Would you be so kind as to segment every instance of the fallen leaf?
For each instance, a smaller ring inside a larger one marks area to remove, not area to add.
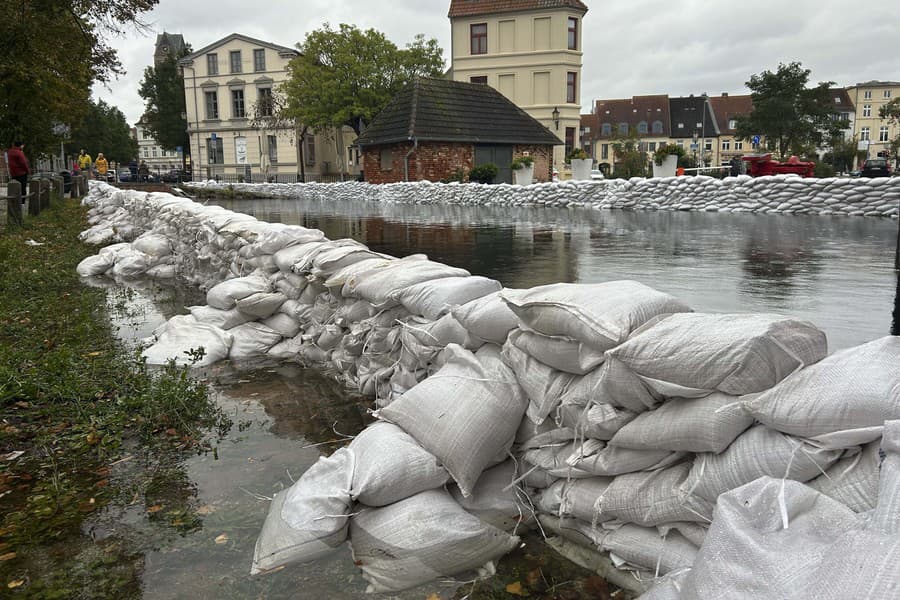
[[[26,452],[23,451],[12,451],[6,454],[0,455],[0,460],[10,461],[15,459],[21,456]]]
[[[25,582],[24,580],[13,580],[8,583],[7,586],[10,589],[14,589],[19,587],[23,585]]]
[[[178,434],[177,430],[173,428],[170,428],[165,430],[166,435],[173,436],[179,435]]]
[[[103,351],[93,351],[95,352],[90,352],[83,355],[85,357],[94,357],[103,355]]]
[[[16,552],[9,552],[0,556],[0,561],[7,561],[12,559],[16,557]]]
[[[229,539],[228,535],[223,533],[215,538],[215,543],[218,544],[223,544],[228,543]]]
[[[147,512],[150,513],[155,513],[160,511],[163,507],[160,505],[154,505],[147,508]]]
[[[203,505],[196,510],[196,514],[203,516],[208,515],[216,511],[216,508],[210,505]]]
[[[527,592],[523,590],[521,582],[517,581],[509,584],[505,587],[507,593],[514,595],[521,596],[527,596]]]
[[[95,445],[101,442],[101,436],[94,432],[91,432],[87,434],[85,441],[89,445]]]
[[[20,408],[29,408],[29,403],[24,401],[18,401],[16,402],[15,403],[15,407],[16,406]]]

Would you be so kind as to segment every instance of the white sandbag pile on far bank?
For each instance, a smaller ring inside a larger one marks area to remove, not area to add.
[[[886,337],[827,357],[825,334],[807,322],[779,315],[723,315],[695,312],[675,298],[634,281],[549,285],[526,290],[502,289],[500,283],[414,255],[400,259],[371,252],[353,240],[328,240],[316,230],[265,223],[164,195],[122,192],[99,183],[88,198],[94,238],[122,239],[83,264],[82,272],[136,276],[163,263],[207,292],[207,303],[161,326],[145,352],[151,363],[172,358],[187,363],[203,354],[200,364],[267,356],[320,365],[353,389],[374,398],[379,419],[345,448],[318,462],[289,491],[275,497],[258,541],[254,572],[315,559],[348,541],[373,591],[393,592],[442,576],[491,570],[490,563],[515,546],[517,531],[536,520],[628,570],[644,587],[670,572],[656,594],[669,593],[689,577],[697,589],[716,589],[718,570],[737,569],[739,558],[716,521],[744,518],[740,532],[756,526],[733,499],[772,507],[774,489],[783,489],[788,519],[808,513],[807,499],[826,498],[848,531],[858,525],[857,512],[888,510],[879,452],[893,447],[885,422],[900,418],[900,340]],[[770,578],[772,597],[803,597],[794,584]],[[873,536],[852,538],[866,556]],[[780,533],[786,548],[796,543],[791,526]],[[817,585],[826,586],[831,573],[820,571]]]

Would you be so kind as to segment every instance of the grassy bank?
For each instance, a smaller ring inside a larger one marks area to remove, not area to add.
[[[77,240],[78,233],[87,227],[84,208],[71,199],[29,220],[21,230],[0,232],[0,519],[0,596],[10,592],[19,597],[126,597],[139,595],[139,563],[122,559],[129,549],[115,544],[97,544],[85,555],[69,552],[72,540],[86,536],[81,527],[86,518],[112,501],[143,502],[159,473],[129,467],[127,478],[117,476],[117,466],[134,459],[133,464],[160,464],[162,456],[203,448],[203,431],[228,425],[211,401],[207,388],[173,367],[151,373],[136,356],[118,342],[107,319],[105,291],[83,285],[74,269],[80,260],[97,252]]]

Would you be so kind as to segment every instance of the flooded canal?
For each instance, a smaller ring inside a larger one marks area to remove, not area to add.
[[[898,222],[889,220],[725,214],[489,208],[327,203],[274,200],[219,201],[224,207],[266,220],[319,228],[330,238],[354,237],[376,250],[400,256],[421,251],[436,260],[497,279],[509,287],[526,287],[559,281],[590,283],[623,278],[635,279],[679,297],[698,310],[720,312],[776,312],[810,319],[827,332],[831,351],[885,335],[889,332],[897,284],[892,265]],[[199,374],[213,385],[219,403],[234,421],[230,433],[210,452],[159,466],[159,489],[147,491],[145,504],[110,507],[85,527],[92,538],[125,540],[142,555],[142,597],[147,599],[202,598],[363,598],[366,585],[346,548],[314,565],[290,567],[266,577],[249,577],[253,547],[268,506],[268,498],[300,476],[324,452],[329,453],[370,422],[367,400],[353,395],[318,372],[295,365],[262,362],[246,365],[219,364]],[[113,320],[122,338],[133,342],[146,336],[165,319],[204,299],[196,290],[106,283]],[[435,593],[445,599],[468,590],[457,582],[438,582],[390,597],[423,599]],[[536,538],[529,538],[527,547],[516,552],[536,565],[548,559]],[[128,461],[118,466],[117,477],[127,478]],[[586,577],[586,573],[566,574],[565,578]],[[553,578],[550,567],[541,576]]]

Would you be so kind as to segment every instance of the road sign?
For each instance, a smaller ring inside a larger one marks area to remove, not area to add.
[[[176,148],[176,152],[180,154],[181,153],[183,152],[183,147],[181,146],[177,146]]]
[[[754,135],[752,138],[752,143],[757,145],[760,143],[761,139],[762,138],[758,135]]]
[[[698,150],[699,148],[699,144],[695,143],[691,143],[690,145],[690,149],[693,150]]]
[[[211,133],[210,135],[210,139],[212,140],[216,140],[217,138],[217,137],[216,133]]]

